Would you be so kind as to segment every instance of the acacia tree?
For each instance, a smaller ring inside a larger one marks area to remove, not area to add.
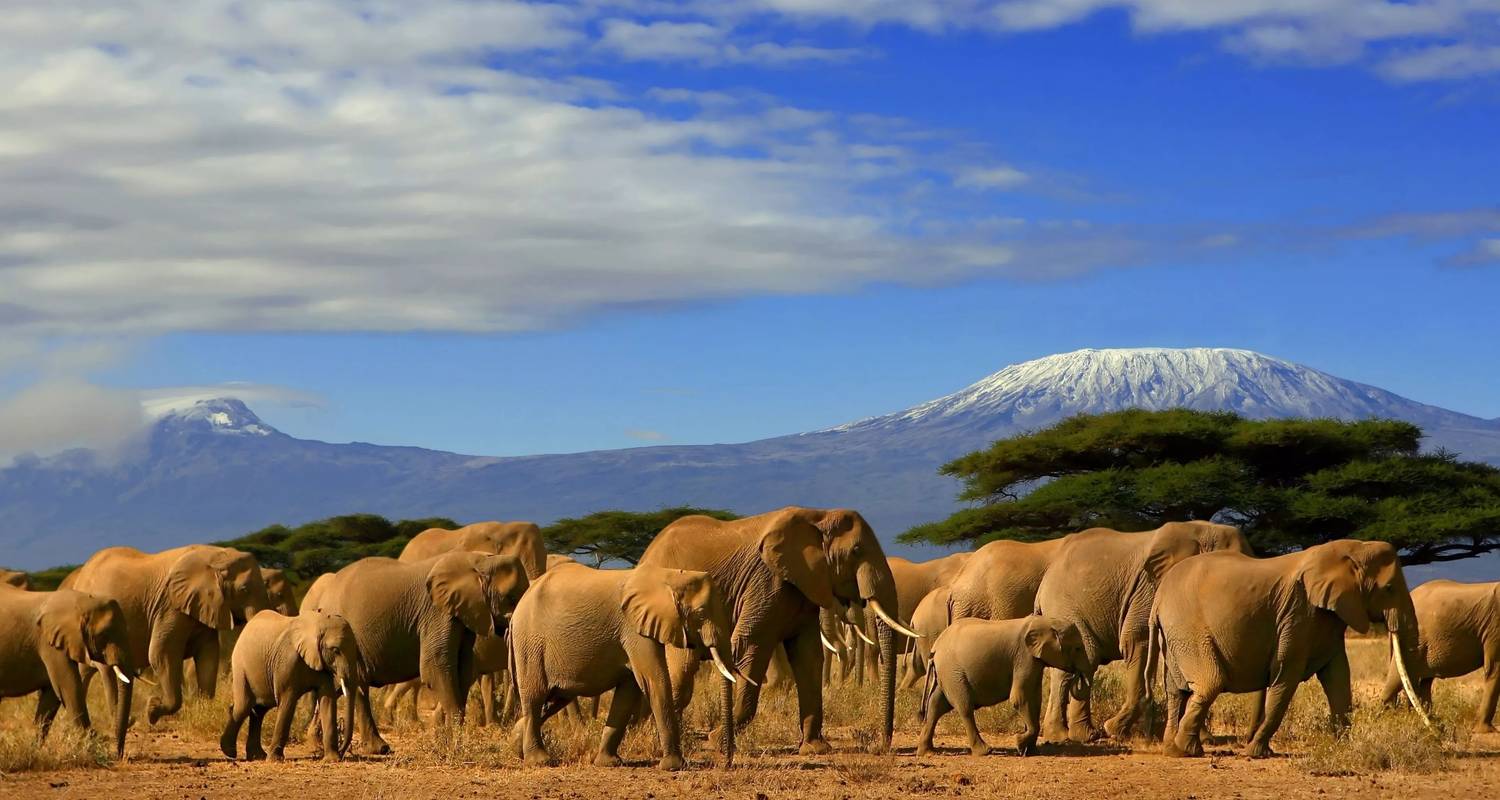
[[[548,552],[589,557],[596,566],[618,561],[634,566],[655,536],[670,523],[683,516],[699,514],[725,520],[738,519],[736,514],[723,510],[679,506],[648,512],[612,510],[596,512],[580,518],[565,518],[541,529]]]
[[[1073,417],[1036,432],[999,441],[944,465],[940,472],[963,480],[961,499],[976,503],[943,521],[915,527],[902,535],[902,541],[944,544],[981,543],[995,539],[1040,540],[1095,526],[1142,531],[1172,520],[1211,519],[1239,525],[1260,553],[1281,553],[1339,538],[1383,539],[1398,547],[1407,565],[1456,560],[1500,549],[1500,468],[1462,460],[1448,452],[1421,453],[1419,426],[1392,420],[1343,421],[1327,419],[1250,420],[1231,413],[1180,410],[1135,410]]]

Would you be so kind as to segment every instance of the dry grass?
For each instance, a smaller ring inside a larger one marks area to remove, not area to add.
[[[107,736],[94,731],[79,731],[59,716],[46,740],[39,743],[33,722],[34,702],[31,698],[8,700],[0,704],[0,774],[33,771],[43,771],[73,768],[91,768],[108,766],[114,759],[112,746]]]

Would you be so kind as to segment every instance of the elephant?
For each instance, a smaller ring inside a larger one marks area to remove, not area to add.
[[[932,591],[919,602],[911,619],[911,626],[921,637],[916,639],[912,655],[911,668],[916,675],[925,675],[930,661],[933,641],[951,624],[950,611],[950,588],[943,586]]]
[[[1036,593],[1044,576],[1065,541],[1064,537],[1040,542],[1024,542],[1001,540],[990,542],[975,550],[949,581],[952,618],[1008,619],[1028,616],[1034,612]]]
[[[532,522],[508,522],[488,521],[470,524],[454,530],[431,528],[415,535],[403,548],[398,560],[409,562],[423,561],[454,550],[516,556],[521,562],[529,580],[536,580],[544,573],[548,565],[548,558],[539,527]]]
[[[0,589],[0,697],[16,697],[39,692],[35,719],[44,738],[59,708],[65,709],[73,722],[84,731],[91,728],[82,670],[89,665],[98,665],[120,684],[114,708],[116,755],[123,756],[131,708],[134,677],[138,675],[138,662],[134,660],[125,613],[116,601],[69,589],[47,592],[25,591],[7,586]]]
[[[1247,693],[1264,691],[1263,703],[1253,716],[1244,755],[1257,758],[1271,754],[1270,744],[1300,682],[1316,675],[1326,695],[1335,728],[1345,727],[1352,702],[1350,668],[1345,646],[1346,628],[1365,634],[1373,621],[1386,623],[1399,672],[1407,674],[1406,663],[1418,663],[1418,621],[1396,549],[1387,542],[1336,540],[1283,556],[1259,560],[1233,550],[1209,553],[1184,560],[1168,572],[1159,585],[1149,619],[1149,660],[1163,657],[1167,704],[1166,755],[1202,755],[1201,729],[1214,699],[1222,692]],[[1409,679],[1403,678],[1409,698],[1414,696]]]
[[[518,748],[528,764],[545,764],[551,761],[541,739],[541,724],[578,697],[596,697],[612,688],[614,692],[595,765],[618,766],[620,742],[644,695],[655,720],[662,756],[658,766],[671,771],[682,767],[679,709],[674,708],[666,655],[668,645],[708,653],[724,679],[720,694],[725,720],[731,719],[735,676],[729,671],[731,625],[727,608],[712,580],[705,572],[644,566],[626,570],[563,569],[544,576],[522,597],[514,613],[510,632],[515,679],[520,693],[522,718],[518,723]],[[733,724],[719,728],[726,764],[733,760]]]
[[[1025,724],[1024,730],[1015,738],[1018,755],[1026,756],[1034,752],[1040,728],[1043,671],[1049,667],[1081,676],[1078,686],[1085,688],[1092,679],[1094,668],[1074,626],[1045,616],[1034,616],[1004,620],[960,619],[950,626],[933,642],[930,668],[927,674],[922,703],[923,729],[917,748],[918,756],[930,753],[937,724],[949,710],[958,710],[968,731],[971,754],[979,756],[992,752],[981,736],[973,711],[1010,699]]]
[[[802,754],[817,754],[831,751],[823,736],[821,681],[823,646],[820,640],[819,608],[833,610],[841,620],[847,603],[867,606],[880,619],[881,699],[880,745],[888,751],[893,725],[895,632],[915,635],[893,616],[897,608],[895,584],[879,541],[864,518],[853,510],[791,507],[727,522],[700,515],[682,517],[665,527],[645,549],[639,565],[707,571],[729,606],[736,624],[731,639],[735,667],[750,679],[736,683],[736,725],[746,725],[754,716],[767,668],[777,644],[785,646],[797,686]],[[676,709],[684,709],[690,698],[699,655],[692,650],[673,646],[667,650]]]
[[[1436,678],[1458,677],[1483,668],[1484,690],[1473,727],[1477,733],[1493,733],[1497,699],[1500,695],[1500,582],[1462,583],[1449,580],[1434,580],[1412,589],[1411,596],[1418,623],[1418,657],[1407,663],[1418,697],[1430,705],[1432,681]],[[1392,704],[1403,687],[1395,660],[1389,666],[1383,696],[1384,703]]]
[[[250,554],[230,548],[205,545],[192,545],[150,554],[128,547],[112,547],[97,552],[64,579],[61,586],[117,600],[124,613],[131,639],[132,663],[149,665],[161,685],[148,704],[148,720],[153,726],[164,716],[176,713],[181,708],[184,660],[193,658],[199,694],[214,697],[219,670],[219,631],[233,628],[270,605],[259,567]],[[114,684],[101,669],[110,703],[115,704]]]
[[[521,561],[529,581],[534,582],[544,574],[552,559],[546,552],[539,527],[532,522],[508,522],[488,521],[470,524],[454,530],[433,528],[422,531],[408,542],[399,556],[400,561],[422,561],[454,550],[514,556]],[[479,675],[480,725],[487,725],[511,714],[514,703],[510,682],[496,680],[505,667],[508,649],[503,639],[481,637],[476,644],[476,669]],[[394,688],[387,701],[388,708],[394,709],[408,696],[411,701],[411,713],[415,718],[420,684],[414,681]],[[506,703],[497,717],[494,701],[496,686],[506,687]]]
[[[1054,557],[1038,588],[1034,610],[1076,628],[1095,667],[1117,660],[1125,661],[1121,709],[1105,724],[1105,732],[1115,738],[1129,737],[1143,707],[1146,678],[1147,624],[1156,589],[1166,572],[1187,558],[1203,553],[1227,550],[1251,556],[1249,543],[1237,527],[1201,521],[1170,522],[1154,530],[1125,533],[1099,527],[1065,537]],[[1088,694],[1071,691],[1069,675],[1053,672],[1053,690],[1049,696],[1044,728],[1049,739],[1087,740],[1096,734],[1089,711]]]
[[[364,685],[356,688],[361,753],[384,754],[391,750],[380,734],[370,705],[369,688],[398,684],[417,678],[436,695],[447,718],[462,723],[467,694],[474,679],[474,645],[476,636],[497,636],[504,630],[506,619],[529,584],[522,562],[512,556],[456,551],[423,561],[407,562],[374,556],[356,561],[333,574],[319,579],[303,598],[301,611],[318,610],[345,618],[353,630],[361,657]]]
[[[924,598],[937,588],[947,586],[972,554],[971,552],[960,552],[922,562],[915,562],[899,557],[889,557],[888,561],[896,586],[898,605],[897,618],[903,620],[913,620],[918,606]],[[920,643],[920,639],[909,639],[908,650],[904,657],[907,663],[901,684],[904,689],[913,686],[924,673],[915,660],[914,650]]]
[[[0,586],[8,586],[17,588],[28,591],[31,587],[28,574],[24,572],[2,568],[0,568]]]
[[[268,756],[261,743],[261,727],[265,712],[272,707],[279,709],[269,756],[272,761],[282,761],[297,703],[304,694],[313,693],[321,719],[322,738],[319,749],[325,761],[339,760],[346,751],[353,734],[354,688],[364,685],[360,654],[352,628],[343,617],[313,610],[297,616],[288,616],[271,609],[259,612],[244,628],[231,658],[233,701],[220,741],[221,752],[235,760],[239,729],[248,718],[249,726],[245,752],[246,760],[262,760]],[[335,686],[346,698],[343,729],[345,738],[342,744],[336,742],[335,708]]]

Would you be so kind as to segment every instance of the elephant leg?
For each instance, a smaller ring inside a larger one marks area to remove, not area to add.
[[[642,699],[642,693],[632,675],[625,675],[615,687],[606,720],[599,751],[594,761],[595,766],[617,766],[622,762],[617,752],[627,728]]]
[[[78,664],[68,659],[63,652],[55,650],[45,650],[42,654],[43,665],[53,692],[57,695],[70,721],[81,730],[89,730],[91,726],[84,684],[80,675],[80,669]],[[114,684],[113,675],[105,683]]]
[[[1069,737],[1073,742],[1085,743],[1101,737],[1101,733],[1093,724],[1092,714],[1091,691],[1085,691],[1082,698],[1074,697],[1074,687],[1079,679],[1070,673],[1062,673],[1061,678],[1064,700],[1066,704]]]
[[[182,700],[183,666],[181,659],[165,658],[161,662],[151,664],[160,681],[159,694],[148,703],[147,718],[149,724],[154,725],[163,717],[175,713],[181,708]]]
[[[494,693],[496,684],[494,673],[482,673],[478,681],[479,691],[480,714],[476,723],[481,727],[499,723],[496,714]]]
[[[1381,704],[1393,708],[1399,706],[1402,694],[1402,688],[1399,673],[1393,663],[1388,668],[1381,694]]]
[[[220,745],[221,752],[232,761],[236,758],[236,747],[239,730],[250,713],[251,705],[250,691],[247,683],[242,677],[240,681],[233,683],[233,698],[225,728],[221,734]]]
[[[1023,724],[1023,730],[1016,738],[1016,747],[1018,755],[1027,756],[1035,752],[1036,746],[1040,731],[1040,683],[1039,679],[1032,687],[1028,687],[1024,681],[1017,680],[1011,691],[1014,707]]]
[[[547,717],[544,712],[548,697],[540,693],[530,693],[521,697],[522,715],[518,723],[522,728],[521,747],[524,762],[536,766],[552,764],[552,759],[545,747],[541,734],[541,726]]]
[[[262,743],[262,734],[263,724],[266,708],[258,704],[251,707],[249,715],[246,748],[246,760],[254,761],[266,759],[267,755]]]
[[[1185,693],[1177,689],[1169,688],[1166,693],[1165,703],[1166,718],[1164,726],[1163,739],[1164,745],[1170,746],[1174,740],[1179,727],[1181,717],[1184,710]]]
[[[289,738],[291,726],[297,703],[303,693],[289,690],[283,692],[282,696],[278,698],[276,726],[273,730],[269,757],[270,761],[282,761],[284,757],[284,748]],[[320,693],[313,692],[315,708],[319,708],[322,698]]]
[[[1105,722],[1104,731],[1109,737],[1122,740],[1130,737],[1141,714],[1145,694],[1146,668],[1145,647],[1132,647],[1126,655],[1124,662],[1124,675],[1121,707],[1115,715]]]
[[[1260,727],[1264,719],[1265,701],[1265,689],[1254,693],[1251,703],[1251,713],[1245,738],[1246,745],[1253,739],[1256,732]]]
[[[803,755],[816,755],[831,752],[831,747],[823,736],[822,728],[823,718],[822,695],[819,677],[821,672],[823,652],[818,629],[815,625],[808,625],[796,638],[785,641],[785,645],[797,690],[802,742],[799,752]]]
[[[931,695],[924,712],[925,716],[922,733],[917,746],[917,755],[928,755],[932,750],[936,727],[940,718],[948,713],[953,707],[939,687]]]
[[[1350,668],[1346,653],[1341,652],[1316,674],[1326,696],[1330,711],[1331,726],[1337,731],[1342,731],[1349,726],[1349,715],[1353,707],[1352,685]],[[1269,742],[1269,737],[1264,741]]]
[[[1063,684],[1064,672],[1049,667],[1047,671],[1050,681],[1050,687],[1046,701],[1043,728],[1043,734],[1047,740],[1056,742],[1067,741],[1069,737],[1066,716],[1067,701],[1065,688]]]
[[[1269,742],[1278,730],[1297,688],[1295,683],[1276,683],[1265,690],[1265,710],[1263,720],[1244,749],[1244,755],[1252,758],[1265,757],[1273,754]],[[1347,677],[1347,663],[1344,668]],[[1327,683],[1324,690],[1328,689]]]
[[[199,697],[214,698],[219,672],[219,646],[218,631],[211,630],[197,636],[196,648],[191,652],[194,661],[195,683]]]
[[[741,658],[738,667],[746,674],[763,686],[768,682],[770,660],[774,653],[774,647],[767,647],[751,644]],[[740,681],[735,684],[735,724],[739,729],[747,726],[754,718],[757,712],[761,686],[753,686],[745,681]],[[793,662],[793,681],[800,686],[802,680]]]
[[[390,747],[380,734],[371,705],[369,687],[359,687],[354,691],[357,698],[357,705],[360,736],[361,741],[359,753],[367,755],[382,755],[390,753]]]
[[[975,717],[975,710],[970,697],[960,694],[960,696],[949,700],[962,720],[968,736],[970,750],[972,755],[981,756],[990,754],[991,749],[983,739]]]
[[[34,721],[38,729],[38,740],[44,740],[49,732],[52,723],[61,705],[61,698],[49,687],[39,691],[38,699],[34,714]]]
[[[1218,688],[1207,690],[1194,690],[1186,701],[1175,740],[1171,744],[1170,755],[1202,756],[1203,751],[1201,741],[1202,728],[1206,720],[1209,709],[1219,693]]]
[[[1473,727],[1474,731],[1480,733],[1491,733],[1495,732],[1494,723],[1497,703],[1500,699],[1500,659],[1496,655],[1487,653],[1485,662],[1483,666],[1484,686],[1482,697],[1477,709],[1477,717]]]
[[[686,764],[681,753],[680,728],[680,712],[675,708],[669,672],[663,645],[643,637],[636,637],[627,642],[626,650],[634,680],[650,707],[655,720],[662,757],[657,765],[664,770],[679,770]],[[620,702],[617,697],[612,705],[611,711]]]

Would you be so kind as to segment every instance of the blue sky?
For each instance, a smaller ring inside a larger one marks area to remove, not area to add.
[[[1500,417],[1500,147],[1500,4],[1479,0],[1397,3],[1339,0],[913,2],[774,0],[708,4],[318,3],[204,3],[199,17],[182,20],[149,1],[85,17],[38,1],[1,37],[0,78],[20,89],[0,102],[0,181],[16,189],[0,206],[0,454],[103,442],[135,423],[140,402],[240,393],[271,423],[295,435],[504,454],[749,439],[825,426],[922,402],[1019,360],[1085,347],[1157,345],[1249,347],[1471,414]]]

